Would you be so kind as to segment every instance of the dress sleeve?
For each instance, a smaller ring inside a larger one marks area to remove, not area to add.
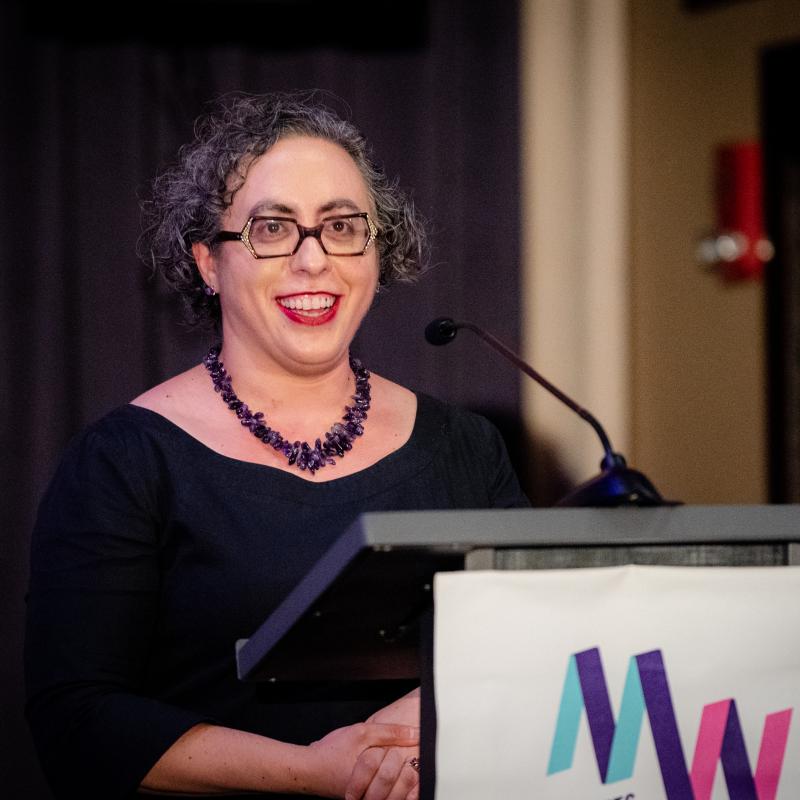
[[[207,717],[149,698],[145,689],[151,638],[157,624],[159,588],[159,478],[145,461],[133,466],[142,448],[121,436],[113,429],[92,428],[68,450],[41,504],[32,542],[25,650],[27,693],[26,712],[40,760],[56,798],[125,798],[133,796],[146,773],[178,737]]]
[[[469,487],[469,496],[471,503],[463,507],[494,508],[530,508],[530,501],[521,489],[518,479],[510,460],[504,439],[495,424],[483,415],[454,406],[441,404],[447,419],[445,426],[449,442],[445,463],[455,465],[448,480],[463,483]]]
[[[516,474],[509,458],[505,443],[498,429],[491,422],[485,420],[488,430],[487,453],[492,454],[489,462],[491,469],[489,490],[492,508],[530,508],[530,501],[521,488]]]

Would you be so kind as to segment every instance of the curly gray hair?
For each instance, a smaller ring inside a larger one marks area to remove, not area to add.
[[[316,92],[226,96],[217,101],[216,109],[196,121],[194,141],[180,148],[177,163],[154,181],[152,198],[143,204],[144,229],[139,252],[183,299],[190,324],[219,328],[221,315],[218,296],[208,296],[191,251],[192,243],[210,243],[218,231],[220,218],[245,180],[250,164],[280,139],[294,134],[321,138],[336,143],[350,154],[363,177],[376,210],[378,230],[379,280],[382,287],[397,281],[412,281],[421,271],[425,252],[425,229],[411,202],[372,160],[366,141],[355,126],[318,101]]]

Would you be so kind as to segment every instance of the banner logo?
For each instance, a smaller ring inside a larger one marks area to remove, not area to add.
[[[598,647],[572,654],[569,659],[547,771],[548,776],[572,767],[581,714],[585,710],[601,782],[608,784],[632,777],[644,714],[647,713],[667,800],[710,800],[718,763],[721,762],[730,800],[775,800],[786,748],[792,713],[791,708],[766,715],[755,772],[751,770],[735,699],[728,699],[704,705],[691,768],[687,768],[661,651],[657,650],[632,656],[629,663],[618,718],[615,723]]]

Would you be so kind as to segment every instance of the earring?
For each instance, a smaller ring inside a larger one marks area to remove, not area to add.
[[[204,294],[209,297],[211,297],[217,294],[216,290],[212,287],[207,285],[205,285],[203,289]]]

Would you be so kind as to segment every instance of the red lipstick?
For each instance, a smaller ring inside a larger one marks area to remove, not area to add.
[[[278,302],[278,307],[289,320],[296,323],[309,326],[317,326],[325,324],[333,319],[338,311],[339,299],[337,295],[332,306],[324,311],[321,309],[315,310],[310,313],[306,311],[291,309],[284,306]]]

